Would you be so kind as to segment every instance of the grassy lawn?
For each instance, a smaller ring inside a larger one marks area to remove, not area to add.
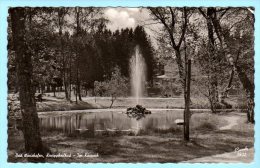
[[[109,107],[111,103],[109,98],[98,98],[97,97],[96,102],[94,98],[83,98],[83,101],[78,101],[78,103],[77,104],[74,100],[70,102],[63,99],[60,99],[56,97],[45,97],[45,100],[42,102],[38,102],[36,103],[36,107],[38,112],[59,111],[83,110],[88,109],[92,109],[109,108]],[[144,107],[147,108],[153,108],[174,109],[183,109],[184,107],[184,101],[182,98],[172,99],[152,99],[148,98],[150,99],[145,99],[141,100],[140,104]],[[136,105],[134,99],[118,98],[114,103],[112,108],[115,109],[132,107]],[[193,104],[192,102],[191,108],[198,109],[209,109],[209,106],[207,100],[192,98]],[[11,110],[9,110],[10,116],[15,116],[15,118],[19,118],[20,117],[19,108],[19,101],[17,100],[13,100],[15,101],[10,101]],[[233,109],[237,109],[236,103],[234,98],[229,100],[231,101],[230,102],[234,104]]]
[[[64,93],[60,93],[58,92],[54,98],[53,93],[45,93],[43,97],[43,102],[36,102],[36,107],[38,112],[53,111],[60,111],[81,110],[88,109],[109,108],[111,103],[111,102],[109,97],[82,97],[82,101],[75,102],[75,98],[72,97],[72,101],[66,101],[64,98]],[[144,107],[149,108],[164,108],[169,109],[180,108],[184,108],[184,100],[182,96],[178,98],[145,98],[140,100],[140,104]],[[14,116],[19,118],[19,113],[17,113],[19,110],[19,102],[17,98],[13,95],[9,94],[8,100],[9,104],[9,111],[11,118]],[[122,98],[118,97],[114,103],[112,108],[123,108],[132,107],[136,105],[134,98]],[[191,108],[198,109],[209,109],[210,107],[207,99],[199,97],[192,97],[191,99],[192,101]],[[232,97],[226,100],[230,105],[231,103],[234,109],[241,108],[241,102],[238,103],[238,98]]]

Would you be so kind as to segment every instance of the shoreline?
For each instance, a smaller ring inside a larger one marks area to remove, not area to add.
[[[126,108],[111,108],[113,109],[107,108],[96,108],[94,109],[75,110],[67,110],[49,111],[42,111],[36,112],[40,115],[43,115],[49,113],[88,113],[105,112],[122,112],[126,111]],[[185,109],[181,108],[148,108],[146,109],[154,112],[157,113],[157,111],[182,111]],[[240,111],[244,109],[219,109],[220,113],[222,112],[220,111],[229,112],[242,112]],[[212,110],[208,109],[203,109],[193,108],[195,109],[190,109],[191,112],[209,112]]]

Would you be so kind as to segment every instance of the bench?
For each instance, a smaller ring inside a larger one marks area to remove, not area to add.
[[[42,94],[35,94],[35,98],[36,102],[39,101],[37,102],[42,102],[43,98],[42,100]]]

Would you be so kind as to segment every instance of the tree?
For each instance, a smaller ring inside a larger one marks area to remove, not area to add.
[[[175,53],[175,59],[178,66],[179,73],[180,79],[184,92],[185,107],[189,107],[190,100],[187,100],[187,95],[189,95],[189,93],[187,93],[187,87],[188,75],[187,71],[188,67],[188,58],[186,52],[186,45],[184,45],[184,55],[181,51],[182,44],[185,42],[185,35],[187,30],[189,17],[190,17],[189,11],[186,7],[182,8],[175,8],[170,7],[166,8],[148,8],[153,18],[161,24],[163,25],[164,31],[168,40],[169,40],[169,44],[170,44]],[[190,110],[185,108],[184,113],[184,140],[189,141],[189,122],[190,116],[189,111]],[[177,19],[180,18],[179,20]]]
[[[70,95],[68,87],[69,87],[69,82],[68,77],[69,79],[68,72],[68,66],[66,66],[66,63],[68,59],[65,57],[64,46],[64,37],[66,37],[67,36],[63,36],[63,31],[65,23],[65,17],[68,13],[68,8],[63,7],[59,7],[58,9],[57,7],[58,20],[59,34],[59,38],[60,44],[59,42],[60,48],[60,55],[62,59],[61,61],[62,67],[62,77],[64,89],[65,95],[66,100],[70,100]]]
[[[207,16],[204,11],[200,8],[199,10],[206,19],[210,26],[208,26],[208,31],[212,33],[211,38],[213,42],[213,33],[215,32],[216,36],[218,40],[218,43],[222,52],[222,57],[225,57],[231,68],[231,71],[229,80],[227,85],[222,93],[222,98],[225,98],[225,96],[231,87],[235,72],[236,72],[240,81],[246,92],[247,96],[247,113],[249,122],[254,123],[254,85],[250,77],[253,73],[248,72],[247,68],[244,68],[241,64],[239,60],[241,60],[240,56],[246,55],[243,50],[250,51],[251,55],[253,50],[252,46],[253,42],[252,32],[254,28],[252,23],[254,19],[254,15],[251,11],[246,8],[239,8],[232,10],[229,8],[207,8]],[[238,20],[234,15],[233,17],[233,21],[236,21],[232,26],[221,23],[221,18],[223,21],[223,18],[228,20],[234,13],[240,18]],[[247,25],[248,32],[241,30],[238,26],[242,27]],[[212,48],[216,48],[217,44],[212,43]],[[248,41],[248,43],[244,43],[244,39]],[[233,49],[234,45],[237,48]],[[247,62],[246,59],[242,61]],[[252,56],[248,58],[252,59]],[[238,32],[234,34],[233,32]],[[249,65],[245,67],[250,67]],[[230,13],[227,12],[230,11]],[[231,35],[233,33],[234,35]]]
[[[99,82],[95,81],[95,94],[101,96],[110,96],[111,98],[111,103],[109,108],[112,108],[113,104],[117,98],[117,97],[122,96],[126,96],[128,91],[128,82],[126,78],[122,76],[119,68],[117,66],[112,73],[111,78],[106,80],[102,82]]]
[[[76,103],[77,101],[77,96],[81,102],[81,91],[82,79],[81,70],[80,68],[82,63],[80,62],[81,57],[84,57],[84,54],[81,50],[83,46],[83,49],[86,45],[90,45],[90,44],[93,39],[93,34],[97,31],[99,26],[104,24],[107,20],[102,17],[102,8],[95,8],[91,7],[87,8],[75,7],[74,12],[75,20],[74,18],[75,23],[74,42],[75,42],[74,47],[76,59],[75,57],[75,67],[76,75],[75,73],[76,79]],[[87,66],[89,65],[85,65],[83,66]]]
[[[253,51],[253,34],[252,32],[254,28],[250,21],[254,20],[254,15],[250,10],[243,8],[239,8],[241,9],[238,9],[239,14],[246,15],[247,21],[244,21],[244,26],[247,25],[248,32],[246,32],[250,34],[244,34],[247,33],[240,30],[239,33],[239,40],[237,40],[239,45],[238,52],[236,55],[229,51],[231,47],[232,48],[229,42],[231,40],[230,37],[225,35],[227,32],[223,30],[223,29],[220,23],[220,19],[217,17],[217,13],[212,19],[213,24],[214,22],[214,27],[217,33],[217,36],[220,42],[222,48],[228,50],[226,55],[230,65],[232,66],[232,71],[236,72],[241,83],[247,95],[247,112],[248,122],[254,123],[255,122],[254,117],[254,84],[252,80],[251,80],[249,76],[252,76],[252,73],[250,74],[247,69],[248,65],[245,67],[238,62],[238,59],[241,51],[240,50],[242,49],[250,52],[252,54],[248,57],[252,59]],[[244,50],[241,55],[246,55]],[[246,41],[245,40],[249,42],[245,44],[242,44]],[[243,58],[244,59],[243,62],[247,62],[248,61]],[[249,43],[249,46],[245,45]],[[252,68],[252,63],[251,66]]]
[[[218,96],[219,98],[218,89],[218,75],[217,68],[218,64],[217,53],[215,45],[214,32],[214,26],[211,18],[213,17],[215,11],[213,10],[215,9],[210,7],[206,9],[208,11],[204,12],[200,7],[199,10],[206,19],[206,21],[208,32],[208,53],[208,61],[210,64],[210,66],[208,66],[208,71],[209,71],[208,75],[209,85],[209,100],[211,107],[211,111],[216,114],[216,110],[219,102]]]
[[[25,145],[25,149],[26,153],[31,154],[39,154],[44,155],[44,151],[40,133],[39,126],[39,121],[37,113],[32,82],[32,56],[30,52],[28,52],[28,46],[25,40],[26,30],[26,8],[10,8],[9,13],[11,17],[11,22],[13,42],[15,54],[15,61],[17,65],[16,71],[18,80],[19,92],[20,103],[22,116],[23,130],[24,139]],[[34,162],[43,162],[45,161],[44,157],[34,158],[29,157],[27,161]]]

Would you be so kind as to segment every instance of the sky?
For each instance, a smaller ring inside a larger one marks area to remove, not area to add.
[[[126,27],[130,27],[134,28],[138,23],[137,17],[141,15],[140,8],[107,8],[104,13],[106,17],[110,20],[110,23],[106,26],[113,31],[117,29],[126,28]]]
[[[158,25],[150,25],[148,26],[143,24],[151,22],[151,17],[150,19],[149,13],[147,9],[135,8],[106,8],[104,12],[104,14],[110,22],[107,24],[107,28],[111,30],[112,31],[114,31],[118,29],[127,28],[134,28],[138,25],[143,25],[147,34],[149,35],[152,41],[153,45],[156,45],[155,39],[156,35],[153,30],[158,30]]]

